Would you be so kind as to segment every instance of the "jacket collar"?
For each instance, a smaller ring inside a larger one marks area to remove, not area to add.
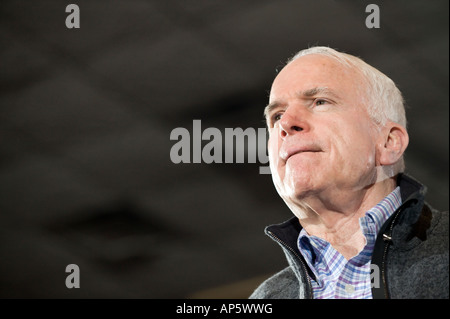
[[[420,215],[424,202],[424,196],[426,192],[426,186],[425,186],[407,174],[402,173],[397,176],[397,183],[400,187],[402,201],[402,205],[395,211],[400,213],[407,208],[411,208],[408,212],[408,214],[401,214],[398,219],[397,224],[404,227],[399,227],[399,231],[395,233],[395,238],[402,238],[409,229],[408,228],[416,222]],[[274,236],[283,242],[288,246],[295,251],[297,246],[297,240],[302,227],[299,222],[297,217],[295,216],[280,224],[276,224],[266,227],[265,233],[274,239]]]

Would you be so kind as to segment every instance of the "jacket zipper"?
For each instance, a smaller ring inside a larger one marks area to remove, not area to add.
[[[383,234],[383,240],[386,242],[384,247],[384,251],[382,259],[382,279],[383,281],[385,298],[388,299],[389,299],[389,295],[388,291],[386,274],[385,269],[386,265],[385,264],[388,248],[391,240],[391,237],[385,234]]]
[[[400,214],[399,210],[394,217],[389,227],[389,228],[388,232],[383,233],[383,241],[385,241],[384,251],[382,259],[382,277],[384,288],[384,292],[386,299],[389,299],[389,294],[387,282],[386,269],[386,261],[388,249],[392,241],[392,233],[395,221]]]
[[[313,299],[313,293],[311,281],[310,277],[308,274],[308,272],[306,266],[301,257],[297,254],[295,250],[290,247],[290,246],[280,239],[273,233],[270,231],[267,233],[279,243],[295,255],[298,259],[299,260],[303,270],[306,275],[309,289],[309,299]]]

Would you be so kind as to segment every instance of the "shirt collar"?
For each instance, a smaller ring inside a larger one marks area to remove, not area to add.
[[[377,235],[379,231],[382,226],[397,209],[401,206],[402,202],[400,188],[398,185],[393,191],[376,205],[366,212],[365,216],[361,217],[359,221],[364,235],[367,237],[368,234]]]
[[[366,238],[367,242],[373,249],[374,241],[379,230],[387,219],[391,216],[402,203],[400,188],[398,185],[391,193],[384,198],[376,205],[366,212],[365,216],[361,217],[359,221],[362,231]],[[303,227],[299,234],[297,242],[299,250],[305,258],[308,264],[314,264],[314,260],[317,255],[323,255],[328,247],[327,242],[314,236],[309,235]]]

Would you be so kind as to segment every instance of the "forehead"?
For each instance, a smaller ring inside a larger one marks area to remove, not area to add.
[[[313,54],[301,57],[293,61],[283,68],[273,82],[270,94],[270,100],[278,99],[296,92],[310,89],[314,87],[327,87],[333,90],[350,95],[356,94],[363,81],[360,74],[353,68],[344,65],[333,58],[321,55]]]

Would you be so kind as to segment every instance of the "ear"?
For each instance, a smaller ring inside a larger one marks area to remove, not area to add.
[[[382,130],[381,139],[378,145],[379,149],[379,164],[385,166],[394,164],[400,160],[409,143],[409,137],[407,132],[405,128],[401,125],[397,123],[392,122],[388,122]]]

